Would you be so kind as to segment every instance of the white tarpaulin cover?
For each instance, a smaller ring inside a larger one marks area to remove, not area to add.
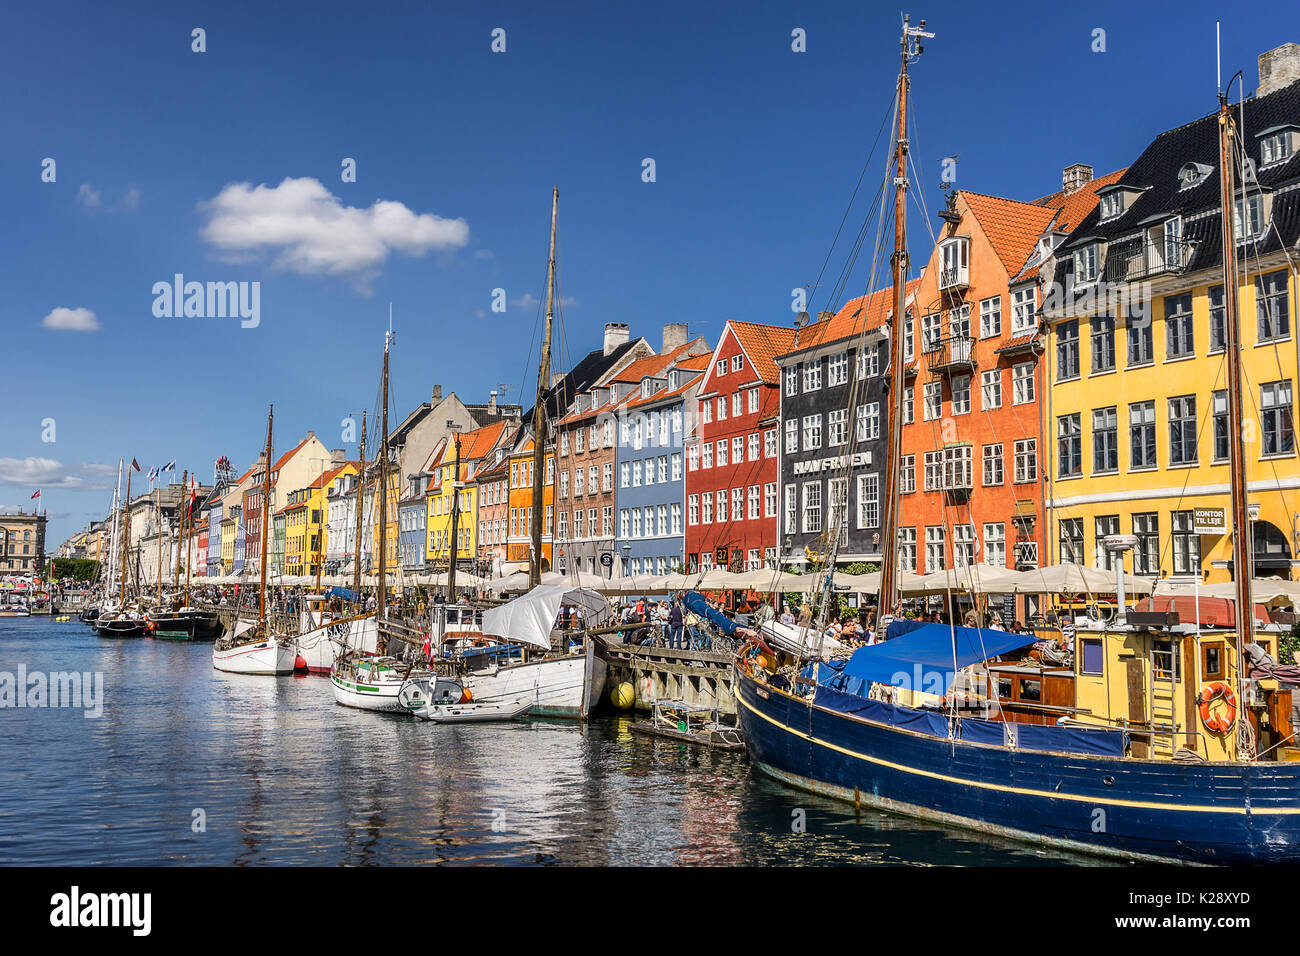
[[[520,597],[483,613],[482,633],[547,649],[551,647],[550,635],[555,625],[561,606],[580,607],[584,612],[584,619],[589,621],[607,612],[608,603],[601,594],[588,588],[575,588],[564,585],[540,585]]]

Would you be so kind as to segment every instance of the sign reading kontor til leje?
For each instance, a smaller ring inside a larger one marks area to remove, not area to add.
[[[1224,508],[1205,507],[1193,509],[1193,515],[1194,533],[1208,535],[1221,535],[1226,533],[1226,513]]]

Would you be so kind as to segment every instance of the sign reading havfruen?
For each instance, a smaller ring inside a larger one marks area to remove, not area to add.
[[[1205,507],[1193,509],[1193,521],[1195,533],[1206,535],[1222,535],[1227,531],[1226,518],[1225,508]]]

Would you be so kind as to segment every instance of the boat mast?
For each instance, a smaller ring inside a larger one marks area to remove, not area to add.
[[[542,553],[543,487],[545,452],[546,401],[550,376],[552,328],[553,323],[556,255],[556,225],[558,206],[558,186],[553,191],[553,201],[547,281],[547,300],[545,324],[533,425],[534,437],[534,463],[531,532],[530,588],[540,585]]]
[[[124,610],[127,598],[129,537],[131,473],[128,469],[126,494],[123,504],[122,564],[121,601]]]
[[[267,540],[270,529],[270,479],[272,447],[273,404],[269,407],[267,437],[265,449],[264,472],[260,505],[261,519],[260,535],[261,539],[259,608],[259,627],[262,637],[266,637],[266,592],[267,570]]]
[[[897,595],[898,513],[900,506],[900,471],[902,443],[905,336],[906,332],[905,293],[908,259],[906,239],[907,155],[907,106],[909,90],[908,63],[924,51],[917,38],[933,36],[924,32],[925,20],[920,21],[920,28],[909,27],[910,16],[904,14],[901,44],[901,64],[897,88],[897,125],[896,130],[894,195],[895,245],[891,259],[894,299],[891,335],[890,385],[888,395],[889,444],[886,460],[881,578],[877,607],[877,626],[883,633],[885,617],[894,610]]]
[[[455,600],[456,574],[456,567],[458,555],[459,490],[458,485],[460,481],[461,467],[461,437],[459,431],[455,431],[456,455],[452,486],[451,547],[448,575],[448,596],[447,603],[454,604]]]
[[[157,556],[157,581],[156,598],[158,605],[162,604],[161,590],[162,586],[162,571],[161,567],[162,555],[162,542],[163,536],[162,527],[161,494],[160,475],[158,475],[159,482],[155,490],[155,505],[157,518],[156,525],[156,531],[158,539]]]
[[[194,556],[191,552],[191,544],[193,536],[193,516],[189,509],[191,508],[193,501],[193,496],[186,498],[185,502],[191,528],[186,545],[185,559],[186,573],[185,596],[184,606],[190,607],[190,587],[191,563]]]
[[[179,589],[180,563],[180,547],[186,533],[186,526],[185,513],[182,507],[186,502],[184,493],[188,482],[188,471],[184,469],[182,481],[182,494],[177,504],[178,537],[176,544],[176,559],[174,565],[173,598]],[[185,561],[188,568],[188,553]]]
[[[122,488],[122,476],[123,460],[119,458],[119,468],[112,507],[113,521],[110,533],[109,564],[109,577],[106,590],[106,596],[112,595],[116,589],[118,581],[119,519],[119,510]]]
[[[386,591],[385,579],[387,564],[387,497],[388,413],[389,347],[392,335],[391,330],[386,333],[383,363],[382,386],[381,440],[378,458],[379,468],[379,517],[378,540],[379,555],[377,577],[378,594],[377,599],[377,621],[385,619]]]
[[[1253,555],[1246,489],[1241,383],[1241,345],[1238,308],[1238,283],[1233,215],[1235,191],[1233,171],[1234,139],[1239,135],[1226,94],[1220,90],[1219,137],[1222,266],[1223,270],[1225,326],[1225,355],[1227,388],[1231,504],[1233,516],[1233,569],[1236,598],[1236,643],[1237,695],[1244,695],[1246,677],[1245,646],[1253,642],[1254,623],[1251,584],[1253,577]],[[1239,748],[1238,759],[1246,757]]]
[[[363,420],[359,451],[360,467],[357,478],[356,513],[356,540],[354,560],[354,602],[361,603],[361,566],[363,546],[362,517],[362,503],[364,498],[365,456],[366,413],[363,409]]]

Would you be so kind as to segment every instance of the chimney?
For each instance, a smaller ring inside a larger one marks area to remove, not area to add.
[[[628,342],[630,337],[629,328],[626,323],[606,323],[604,330],[603,355],[607,356],[611,354],[618,348]]]
[[[488,409],[490,415],[495,415],[498,413],[498,409],[497,402],[498,394],[497,390],[491,390],[490,394]]]
[[[1065,195],[1069,195],[1080,190],[1094,178],[1094,171],[1092,166],[1086,164],[1078,163],[1065,168],[1062,177],[1062,190]]]
[[[668,353],[686,344],[688,340],[688,326],[684,323],[671,323],[663,325],[661,353]]]
[[[330,453],[332,462],[336,466],[346,461],[346,453],[344,449],[331,449]]]
[[[832,311],[824,310],[819,312],[817,321],[820,322],[831,319],[836,314]]]
[[[315,438],[315,434],[314,430],[308,430],[306,434],[306,441],[310,441]]]
[[[432,393],[432,405],[435,407],[442,402],[442,387],[439,383],[433,386]]]
[[[550,387],[554,388],[562,382],[566,374],[562,372],[556,372],[552,374]]]
[[[1300,80],[1300,47],[1295,43],[1286,43],[1274,49],[1259,55],[1258,60],[1259,85],[1257,96],[1264,96]]]

